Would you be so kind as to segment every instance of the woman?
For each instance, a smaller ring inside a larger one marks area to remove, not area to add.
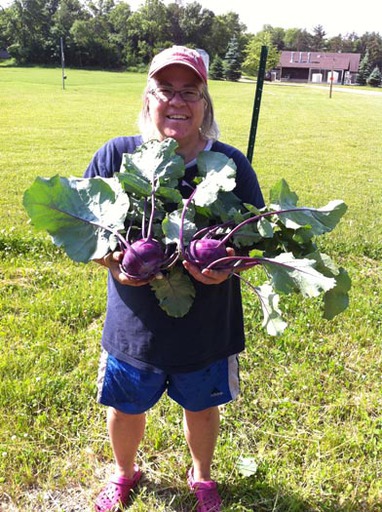
[[[219,430],[219,405],[233,400],[239,392],[238,361],[237,354],[244,349],[244,329],[239,280],[225,271],[202,270],[187,262],[183,262],[184,268],[194,280],[196,295],[192,308],[183,318],[171,318],[160,307],[147,281],[131,280],[120,271],[121,252],[117,251],[108,254],[98,262],[108,268],[108,305],[102,340],[103,348],[99,372],[99,402],[108,406],[108,430],[116,464],[115,473],[97,498],[95,507],[98,512],[110,511],[118,504],[126,504],[131,490],[139,481],[141,472],[136,463],[136,455],[145,430],[145,414],[160,398],[164,391],[184,409],[184,432],[192,459],[192,466],[187,473],[188,485],[197,498],[199,512],[215,512],[221,510],[221,502],[216,483],[211,476],[211,465]],[[146,140],[173,138],[178,142],[177,153],[183,157],[186,167],[185,181],[191,184],[197,172],[196,158],[201,151],[214,151],[222,153],[233,159],[237,167],[236,195],[244,202],[251,203],[260,208],[264,206],[263,197],[254,172],[246,157],[237,149],[217,141],[218,132],[207,84],[207,69],[199,53],[186,47],[174,46],[159,53],[151,62],[140,120],[141,135],[115,138],[105,144],[94,156],[84,177],[103,176],[107,177],[120,170],[123,153],[131,153]],[[179,183],[179,189],[185,197],[189,194],[189,187]]]

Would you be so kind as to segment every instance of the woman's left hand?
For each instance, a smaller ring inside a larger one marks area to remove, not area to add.
[[[216,285],[220,284],[225,281],[230,277],[232,272],[231,269],[227,270],[220,270],[206,269],[200,270],[198,266],[191,263],[187,261],[183,261],[183,265],[193,278],[204,284],[209,285]],[[227,255],[232,256],[236,254],[232,248],[227,248]]]

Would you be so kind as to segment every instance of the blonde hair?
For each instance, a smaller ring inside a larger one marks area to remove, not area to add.
[[[215,120],[212,99],[209,93],[207,85],[203,83],[202,86],[201,91],[204,102],[205,100],[206,106],[203,121],[200,130],[201,135],[206,139],[218,140],[220,134],[218,126]],[[152,87],[152,83],[149,82],[145,89],[143,96],[143,105],[139,115],[138,124],[143,140],[146,141],[155,138],[156,134],[155,127],[152,122],[149,110],[149,103],[148,96]]]

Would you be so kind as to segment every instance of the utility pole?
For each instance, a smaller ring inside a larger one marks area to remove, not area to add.
[[[63,91],[65,88],[65,82],[66,78],[65,71],[65,61],[64,48],[63,37],[61,37],[60,40],[61,58],[62,76],[62,85]]]
[[[334,77],[334,61],[335,59],[333,57],[332,66],[330,80],[329,94],[329,98],[332,98],[332,93]]]

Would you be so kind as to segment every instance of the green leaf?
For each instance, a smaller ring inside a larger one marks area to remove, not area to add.
[[[264,208],[261,210],[260,210],[254,206],[248,203],[244,203],[243,205],[249,213],[250,212],[253,216],[257,215],[256,216],[260,214],[262,212],[267,210]]]
[[[244,248],[247,247],[252,246],[262,240],[262,237],[256,229],[256,225],[250,224],[245,226],[233,235],[231,239],[236,247],[240,247]]]
[[[152,185],[150,181],[143,177],[132,173],[117,173],[116,175],[119,180],[127,193],[136,195],[139,197],[149,197],[152,192]]]
[[[118,180],[114,178],[66,178],[57,175],[51,178],[37,178],[32,185],[24,194],[23,203],[35,228],[39,230],[46,230],[52,237],[55,244],[63,247],[68,256],[75,261],[83,262],[102,257],[109,251],[109,241],[111,234],[124,229],[124,222],[129,205],[129,198],[123,190]]]
[[[276,205],[275,209],[287,209],[296,207],[298,200],[297,194],[291,191],[287,182],[282,178],[278,183],[273,186],[270,191],[270,201],[271,205]]]
[[[151,284],[152,289],[153,289],[161,307],[169,316],[179,318],[187,314],[191,307],[195,296],[195,289],[191,280],[183,271],[183,269],[178,266],[173,266],[170,270],[162,279],[154,280]]]
[[[218,197],[219,191],[232,191],[236,185],[236,167],[233,161],[221,153],[209,152],[201,152],[198,157],[197,161],[199,172],[204,178],[197,186],[197,190],[194,197],[194,203],[198,206],[207,206],[212,204]]]
[[[260,286],[254,288],[260,300],[263,316],[263,321],[262,325],[267,331],[269,335],[274,336],[280,335],[284,331],[288,324],[282,319],[281,312],[278,306],[279,302],[279,296],[270,284],[266,283]]]
[[[271,189],[270,196],[270,209],[275,211],[282,210],[298,209],[295,211],[288,211],[276,214],[281,222],[288,228],[295,230],[305,226],[309,226],[313,235],[320,235],[332,231],[338,223],[347,210],[347,206],[343,201],[337,200],[331,201],[325,206],[317,209],[313,208],[297,207],[298,197],[295,193],[291,191],[286,181],[282,179]]]
[[[304,226],[309,226],[313,235],[320,235],[332,231],[341,219],[347,209],[347,205],[342,201],[336,200],[330,202],[325,206],[317,209],[309,208],[302,208],[297,211],[287,212],[278,215],[279,218],[287,228],[294,229],[298,229]]]
[[[182,195],[177,189],[168,187],[161,186],[156,190],[155,195],[158,198],[163,200],[168,203],[169,202],[176,204],[178,204],[182,202]]]
[[[351,279],[346,270],[341,267],[337,276],[335,276],[336,286],[324,294],[324,313],[323,315],[325,319],[330,320],[334,318],[337,315],[341,313],[348,307],[349,303],[349,295],[348,293],[351,287]]]
[[[351,279],[346,270],[337,266],[327,254],[321,253],[318,250],[306,256],[315,261],[315,267],[318,271],[327,276],[335,278],[335,286],[324,294],[324,310],[323,317],[330,320],[345,310],[349,304],[349,292],[351,288]]]
[[[162,230],[166,237],[166,244],[175,243],[179,246],[180,244],[180,234],[181,220],[182,210],[177,210],[172,212],[166,216],[162,223]],[[197,230],[197,227],[191,219],[193,219],[193,213],[192,209],[187,209],[185,220],[183,226],[183,240],[185,245],[187,245]]]
[[[336,283],[335,278],[327,277],[314,268],[315,261],[308,258],[296,258],[290,253],[282,253],[274,258],[263,258],[261,263],[266,269],[268,274],[271,279],[271,283],[275,290],[286,294],[294,292],[299,292],[306,297],[316,297],[322,292],[326,292],[334,287]]]
[[[273,227],[272,223],[267,219],[263,217],[261,218],[260,218],[257,224],[259,234],[264,238],[272,238],[274,234]]]
[[[168,138],[162,141],[151,140],[143,144],[132,154],[124,154],[121,169],[121,173],[131,173],[146,178],[151,184],[153,177],[159,179],[160,184],[175,187],[179,179],[184,176],[185,167],[183,158],[175,153],[178,144],[174,139]]]

